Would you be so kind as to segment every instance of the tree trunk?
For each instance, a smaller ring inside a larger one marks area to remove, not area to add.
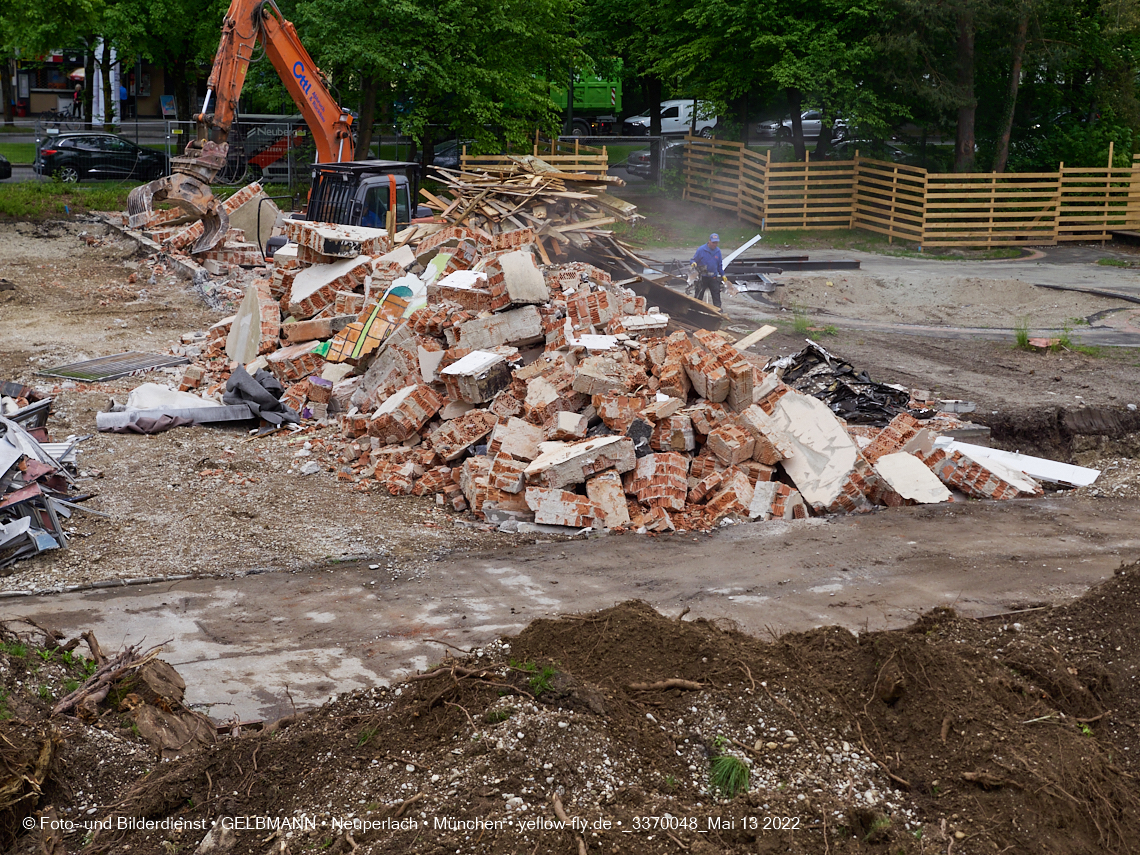
[[[1022,5],[1014,38],[1008,101],[993,167],[994,172],[1004,172],[1007,166],[1012,129],[1019,86],[1022,64],[1026,45],[1029,16],[1029,5]]]
[[[659,78],[653,77],[648,80],[648,105],[650,120],[649,134],[652,136],[661,136],[661,127],[660,106],[662,86]]]
[[[93,87],[95,83],[95,57],[96,37],[92,35],[85,39],[86,48],[84,64],[85,72],[83,89],[81,93],[83,105],[83,114],[86,131],[93,130]]]
[[[111,68],[111,46],[105,37],[102,42],[101,53],[99,60],[100,80],[103,93],[103,121],[104,129],[108,129],[117,117],[118,109],[118,102],[117,93],[112,93]]]
[[[10,53],[6,53],[3,58],[3,64],[0,84],[0,96],[3,100],[3,106],[4,124],[10,126],[14,125],[14,111],[13,106],[15,99],[12,84],[12,79],[15,74],[14,56]]]
[[[796,160],[801,161],[806,161],[806,147],[803,135],[802,116],[802,93],[798,88],[790,87],[786,90],[788,105],[791,114],[792,128],[792,139],[794,147]]]
[[[365,160],[370,159],[370,148],[372,140],[372,128],[375,121],[375,112],[378,83],[376,78],[373,74],[362,75],[362,86],[360,112],[360,116],[358,124],[357,145],[355,156],[355,160]]]
[[[954,171],[962,173],[974,172],[975,155],[975,123],[977,102],[974,89],[975,25],[972,8],[966,3],[959,8],[957,16],[957,49],[958,83],[960,102],[957,115]]]

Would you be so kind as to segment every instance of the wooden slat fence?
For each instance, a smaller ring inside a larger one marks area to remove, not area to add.
[[[530,150],[491,155],[468,155],[466,144],[462,147],[460,168],[465,171],[470,168],[493,170],[499,168],[509,168],[512,164],[511,155],[530,154],[563,171],[605,174],[609,169],[607,148],[580,145],[576,139],[573,143],[557,140],[549,141],[536,137],[535,142]]]
[[[1132,168],[1061,168],[1055,173],[928,173],[925,169],[859,157],[848,161],[777,163],[736,143],[688,136],[684,160],[685,198],[729,211],[765,229],[816,229],[859,228],[928,246],[980,246],[1053,245],[1061,241],[1109,240],[1114,229],[1140,230],[1140,155],[1134,157]]]

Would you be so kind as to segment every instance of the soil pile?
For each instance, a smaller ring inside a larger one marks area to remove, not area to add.
[[[124,852],[299,852],[316,847],[332,852],[655,852],[1127,853],[1140,831],[1139,699],[1134,684],[1140,656],[1140,563],[1068,606],[983,621],[963,620],[947,609],[928,613],[907,630],[856,635],[834,627],[759,641],[724,623],[666,617],[635,600],[601,612],[534,622],[519,635],[444,661],[404,684],[345,695],[314,712],[297,714],[258,730],[247,727],[141,774],[139,758],[149,753],[114,709],[89,722],[46,717],[46,703],[26,696],[28,662],[8,653],[4,681],[19,700],[18,717],[3,722],[5,775],[31,764],[51,726],[61,747],[39,797],[6,807],[5,829],[53,809],[73,824],[49,851]],[[21,835],[15,851],[39,851],[46,829]]]
[[[1012,329],[1022,325],[1032,329],[1074,327],[1107,310],[1122,310],[1130,307],[1126,301],[1073,292],[1069,293],[1041,288],[1021,279],[995,279],[950,275],[926,278],[877,276],[858,272],[838,271],[824,275],[802,276],[784,275],[775,296],[784,307],[821,311],[844,318],[872,318],[893,323]]]

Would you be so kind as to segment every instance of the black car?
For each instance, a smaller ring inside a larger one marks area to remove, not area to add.
[[[651,173],[651,149],[643,149],[631,153],[627,158],[626,167],[629,173],[645,177],[649,177]],[[665,157],[664,166],[665,170],[680,168],[683,164],[683,159],[687,140],[668,140],[663,143],[665,150]]]
[[[10,162],[2,155],[0,155],[0,181],[11,177],[12,173],[12,168]]]
[[[37,175],[57,177],[64,182],[76,182],[84,179],[97,180],[121,180],[132,179],[146,181],[161,177],[169,173],[169,159],[164,153],[140,147],[129,141],[115,135],[103,133],[67,133],[50,137],[41,143],[32,168]]]

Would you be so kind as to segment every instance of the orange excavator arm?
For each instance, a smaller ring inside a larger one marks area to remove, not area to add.
[[[260,43],[305,119],[316,144],[318,162],[352,161],[354,154],[351,114],[336,103],[321,73],[299,39],[293,25],[285,19],[273,0],[232,0],[222,26],[222,34],[209,80],[202,112],[197,115],[198,133],[181,156],[172,158],[172,174],[132,190],[128,197],[129,225],[134,228],[144,226],[152,214],[154,201],[169,200],[203,221],[203,231],[190,251],[201,252],[212,248],[224,239],[229,223],[225,209],[208,188],[227,161],[229,133],[237,112],[238,102],[254,52]],[[216,101],[215,113],[209,113],[212,98]]]
[[[301,42],[293,25],[285,19],[273,0],[232,0],[222,26],[222,34],[209,80],[204,112],[197,117],[200,129],[204,127],[211,131],[215,142],[225,143],[237,112],[237,105],[254,51],[260,43],[289,93],[299,108],[315,140],[319,162],[352,161],[354,152],[351,128],[352,116],[340,107],[327,88],[322,74]],[[216,99],[215,113],[211,115],[206,112],[211,97]]]

